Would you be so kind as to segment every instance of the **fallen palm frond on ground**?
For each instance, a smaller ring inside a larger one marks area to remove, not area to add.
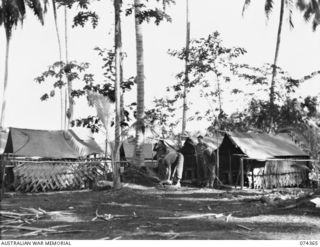
[[[111,202],[109,203],[101,203],[103,204],[112,206],[127,207],[131,207],[129,208],[135,207],[139,207],[144,208],[148,207],[145,205],[141,205],[126,203],[121,203]]]
[[[90,221],[95,221],[99,219],[106,221],[108,221],[114,218],[126,217],[130,217],[132,216],[124,215],[120,215],[104,214],[100,214],[99,215],[98,210],[96,210],[96,216]]]
[[[48,212],[40,208],[36,209],[32,208],[20,208],[23,212],[0,211],[0,224],[1,234],[3,237],[5,232],[7,234],[13,231],[15,237],[22,237],[42,235],[53,234],[61,234],[81,232],[81,230],[59,230],[59,228],[64,228],[70,225],[59,225],[46,228],[41,228],[30,226],[33,223],[37,222],[42,219],[51,217],[59,214],[63,215],[70,214],[70,213],[62,211],[56,211]],[[17,230],[21,235],[15,234]],[[30,231],[25,233],[20,233],[22,231]]]
[[[288,193],[285,191],[275,191],[277,192],[267,194],[261,197],[260,200],[263,203],[272,206],[279,207],[285,209],[291,209],[303,206],[307,206],[314,207],[314,204],[310,201],[320,195],[314,192],[306,192],[298,191],[295,193]]]
[[[211,213],[207,213],[205,214],[197,214],[181,216],[167,217],[159,217],[159,219],[175,219],[179,220],[186,219],[197,219],[202,218],[219,219],[224,220],[224,221],[228,222],[231,216],[231,214],[225,215],[221,213],[219,214]]]

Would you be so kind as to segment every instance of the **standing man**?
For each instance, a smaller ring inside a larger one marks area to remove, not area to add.
[[[311,186],[314,191],[317,190],[319,185],[318,186],[319,180],[319,176],[316,171],[315,167],[313,166],[311,170],[308,175],[311,185]]]
[[[195,143],[188,137],[185,141],[183,146],[180,150],[179,152],[183,154],[185,162],[184,163],[184,171],[185,169],[184,179],[186,180],[188,179],[187,172],[190,171],[191,171],[191,179],[192,183],[195,182],[196,182],[196,178],[198,177],[196,173],[197,173],[197,169],[196,152]]]
[[[205,163],[204,152],[207,148],[208,150],[208,146],[203,140],[203,136],[200,135],[197,137],[198,141],[198,142],[196,146],[197,164],[197,166],[198,182],[197,180],[198,185],[206,185],[206,183],[208,179],[208,170],[206,162]]]

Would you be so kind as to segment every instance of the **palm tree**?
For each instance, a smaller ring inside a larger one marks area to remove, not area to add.
[[[293,27],[292,18],[292,12],[293,0],[281,0],[281,2],[279,20],[277,36],[275,52],[274,59],[272,67],[272,75],[270,87],[270,118],[271,116],[270,125],[270,129],[272,132],[274,127],[273,124],[274,118],[273,114],[274,110],[275,92],[274,90],[275,86],[275,80],[277,73],[277,64],[279,55],[279,51],[281,39],[282,25],[283,27],[284,10],[286,6],[289,12],[289,22],[291,27]],[[265,13],[268,19],[273,8],[274,2],[273,0],[265,0]],[[251,3],[251,0],[245,0],[245,2],[243,8],[243,13],[248,5]]]
[[[43,14],[44,14],[46,10],[47,0],[35,0],[31,2],[28,2],[24,0],[2,0],[2,4],[0,7],[0,25],[3,25],[5,30],[6,42],[5,68],[4,76],[3,93],[1,113],[0,124],[0,128],[3,128],[5,123],[6,98],[6,93],[8,82],[9,55],[10,42],[11,40],[13,27],[17,26],[19,22],[23,22],[26,12],[26,4],[31,8],[42,24],[44,24]]]
[[[136,82],[137,84],[137,106],[136,119],[137,117],[136,126],[136,131],[135,160],[135,165],[140,166],[144,164],[143,148],[144,140],[144,81],[144,69],[143,46],[143,41],[142,22],[139,17],[140,11],[142,4],[141,0],[134,0],[135,18],[136,43],[136,54],[137,58],[136,62],[137,70]]]
[[[115,139],[114,158],[113,163],[114,161],[113,172],[113,188],[117,189],[121,188],[120,175],[119,173],[120,169],[119,165],[120,159],[120,152],[119,154],[120,146],[120,117],[121,113],[120,104],[120,93],[121,87],[120,89],[121,77],[121,63],[122,57],[121,50],[122,46],[121,33],[121,15],[120,17],[121,12],[121,8],[122,0],[114,0],[115,20],[115,112]]]

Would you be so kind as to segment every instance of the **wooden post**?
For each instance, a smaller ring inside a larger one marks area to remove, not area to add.
[[[254,189],[254,168],[252,164],[251,165],[251,169],[252,183],[251,188]]]
[[[216,164],[216,174],[217,178],[221,179],[220,178],[220,161],[219,150],[220,152],[219,148],[219,144],[217,148]]]
[[[243,158],[240,158],[240,162],[241,176],[241,190],[243,190],[244,184],[244,171]]]
[[[232,185],[233,183],[232,179],[233,181],[232,174],[232,161],[231,157],[230,150],[228,151],[229,163],[229,173],[228,177],[229,175],[228,181],[229,179],[229,184]]]
[[[0,200],[1,202],[4,196],[5,190],[4,186],[5,188],[5,164],[6,166],[4,159],[4,154],[2,154],[1,157],[0,161],[1,165],[1,189],[0,196]]]

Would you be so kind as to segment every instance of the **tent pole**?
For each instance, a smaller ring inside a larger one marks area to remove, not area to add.
[[[251,170],[252,180],[252,184],[251,188],[254,189],[254,168],[252,164],[251,165]]]
[[[240,162],[241,176],[241,190],[243,190],[244,184],[244,169],[243,158],[240,158]]]
[[[219,148],[219,144],[217,148],[216,165],[217,163],[216,168],[216,174],[217,178],[221,179],[220,178],[220,174],[219,167],[220,169],[219,165],[220,166],[219,162],[220,164],[219,150],[220,152]],[[218,133],[220,132],[217,132],[217,144],[219,139],[218,137]]]
[[[233,184],[232,173],[232,162],[230,150],[228,150],[229,165],[229,176],[228,181],[229,179],[229,184],[232,185]]]
[[[4,197],[5,189],[5,187],[4,189],[5,183],[5,167],[4,154],[2,154],[1,157],[1,162],[0,160],[1,166],[1,189],[0,196],[0,200],[1,202]]]

